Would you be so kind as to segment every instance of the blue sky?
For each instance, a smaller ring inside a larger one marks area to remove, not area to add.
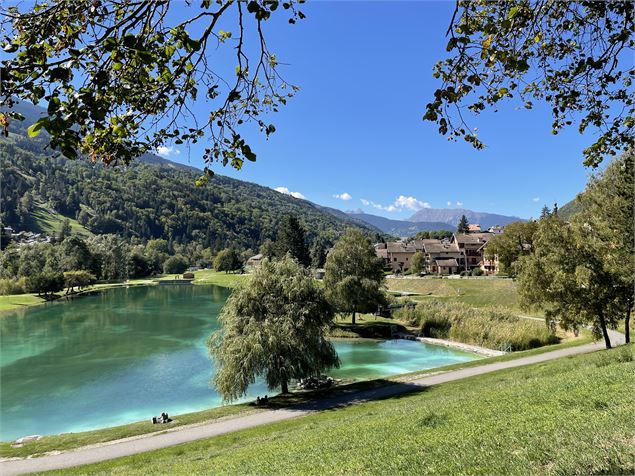
[[[313,202],[346,210],[356,209],[397,219],[407,218],[420,207],[449,208],[461,207],[529,218],[539,215],[542,204],[565,203],[583,189],[590,171],[582,166],[582,149],[593,141],[591,134],[580,136],[575,128],[553,136],[550,131],[551,116],[545,106],[529,111],[516,109],[517,103],[507,103],[496,113],[489,111],[471,120],[488,147],[481,152],[462,142],[450,142],[438,133],[434,124],[421,119],[438,83],[431,75],[434,63],[445,56],[446,32],[455,2],[409,2],[315,1],[300,7],[308,17],[294,25],[288,25],[286,12],[276,12],[264,26],[270,49],[284,65],[280,70],[287,81],[300,86],[302,90],[278,113],[267,116],[266,121],[275,123],[277,131],[267,140],[259,133],[247,133],[246,137],[259,157],[256,163],[247,163],[240,172],[214,163],[212,169],[217,173],[300,194]],[[168,146],[162,154],[172,160],[202,167],[201,152],[206,143],[191,146]],[[195,105],[195,111],[206,118],[210,105]]]

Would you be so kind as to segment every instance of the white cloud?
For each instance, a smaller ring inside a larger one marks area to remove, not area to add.
[[[430,204],[426,202],[423,202],[411,196],[408,197],[401,195],[394,201],[394,206],[398,208],[405,208],[416,211],[420,210],[424,208],[431,208]]]
[[[171,146],[159,146],[156,150],[157,154],[163,157],[168,157],[180,154],[180,150],[177,149]]]
[[[451,201],[447,201],[447,205],[448,207],[452,205],[452,202]]]
[[[532,199],[533,202],[538,202],[540,199],[540,197],[535,197],[533,198]]]
[[[304,195],[299,192],[294,192],[290,191],[287,187],[276,187],[274,190],[281,193],[292,196],[292,197],[300,199],[307,199]]]
[[[431,208],[430,204],[419,200],[414,197],[408,197],[401,195],[391,204],[387,205],[381,205],[370,200],[362,199],[360,200],[363,205],[372,207],[389,212],[395,212],[407,209],[418,211],[424,208]]]
[[[349,193],[345,192],[341,194],[337,194],[333,195],[333,197],[339,199],[347,201],[352,199],[352,197]]]
[[[463,202],[458,201],[457,200],[456,205],[460,207],[461,206],[463,206]]]

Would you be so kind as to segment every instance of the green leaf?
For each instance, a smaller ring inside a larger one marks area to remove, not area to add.
[[[27,130],[27,132],[28,136],[32,138],[38,136],[42,127],[48,121],[45,119],[40,119],[35,123],[30,126]]]

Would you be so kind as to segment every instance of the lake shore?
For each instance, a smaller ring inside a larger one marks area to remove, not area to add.
[[[108,289],[121,287],[140,286],[150,286],[159,284],[161,281],[173,279],[173,275],[161,275],[149,277],[129,280],[119,282],[103,283],[99,283],[85,288],[80,291],[67,295],[59,294],[57,298],[51,300],[47,300],[35,294],[24,294],[0,296],[0,318],[10,315],[16,311],[36,306],[60,301],[66,298],[71,298]],[[195,285],[205,285],[210,284],[228,288],[234,288],[249,275],[247,274],[233,274],[221,272],[217,272],[213,270],[200,270],[195,273],[195,278],[191,283]]]

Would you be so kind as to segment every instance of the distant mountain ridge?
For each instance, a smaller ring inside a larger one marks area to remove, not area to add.
[[[425,208],[418,211],[410,217],[408,221],[415,222],[439,222],[456,227],[459,223],[462,216],[465,215],[469,223],[476,224],[480,224],[482,229],[485,229],[495,225],[499,225],[503,226],[516,221],[524,221],[522,218],[485,212],[477,212],[470,210],[461,208],[457,209],[443,209]]]
[[[366,213],[361,210],[347,211],[347,216],[371,225],[390,235],[404,238],[413,236],[422,231],[446,230],[455,231],[462,215],[465,215],[469,223],[480,224],[483,231],[495,225],[503,226],[515,221],[525,221],[518,217],[482,212],[476,212],[466,209],[437,209],[427,208],[417,212],[407,220],[396,220],[376,215]]]
[[[391,219],[375,215],[365,213],[360,210],[346,212],[349,218],[353,218],[371,225],[379,229],[383,232],[398,237],[408,237],[413,236],[422,231],[445,230],[453,231],[456,228],[446,223],[438,222],[415,222]]]

